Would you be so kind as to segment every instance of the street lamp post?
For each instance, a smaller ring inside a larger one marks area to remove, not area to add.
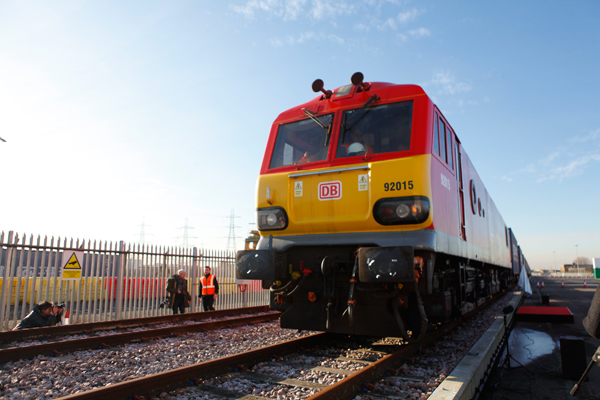
[[[580,275],[580,273],[578,261],[578,246],[577,244],[575,245],[576,249],[576,258],[575,262],[578,276]]]

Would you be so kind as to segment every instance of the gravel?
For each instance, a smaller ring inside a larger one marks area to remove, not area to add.
[[[374,385],[374,389],[391,392],[400,397],[423,400],[427,399],[439,385],[457,365],[493,322],[512,298],[512,294],[510,293],[502,299],[473,318],[432,346],[422,349],[421,354],[417,356],[397,369],[396,375],[381,381]],[[382,398],[369,394],[356,396],[354,400],[378,400]]]
[[[278,327],[278,320],[256,326],[190,334],[176,338],[169,338],[154,342],[127,345],[114,349],[75,352],[65,357],[55,358],[39,356],[33,360],[23,360],[7,363],[0,367],[0,397],[10,399],[51,399],[185,366],[305,336],[312,333],[283,330]],[[401,398],[423,400],[428,398],[435,389],[448,375],[499,314],[511,297],[509,295],[430,347],[422,349],[420,354],[399,367],[387,378],[371,385],[372,389],[389,392]],[[368,364],[339,358],[340,357],[374,362],[381,358],[383,354],[358,348],[356,344],[345,345],[337,343],[336,347],[322,348],[310,354],[294,353],[280,359],[259,363],[252,368],[251,372],[328,386],[344,378],[344,374],[315,370],[310,368],[321,367],[357,371]],[[251,381],[238,374],[230,374],[206,380],[203,385],[216,386],[223,389],[274,399],[302,399],[315,394],[319,389]],[[154,399],[166,400],[222,399],[222,397],[203,391],[202,386],[194,386],[162,393]],[[380,398],[370,392],[355,397],[355,400],[375,400]],[[394,338],[380,341],[386,344],[393,344]]]
[[[119,347],[99,350],[76,351],[66,356],[53,358],[45,356],[39,356],[31,360],[20,360],[6,363],[0,367],[0,398],[13,399],[52,399],[145,376],[274,344],[308,335],[313,332],[298,332],[279,328],[277,321],[257,325],[188,334],[173,338],[166,338],[158,341],[124,345]]]

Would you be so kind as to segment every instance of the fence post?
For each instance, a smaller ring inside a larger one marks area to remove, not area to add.
[[[117,290],[116,303],[116,319],[120,320],[122,316],[123,302],[124,280],[124,271],[126,267],[126,260],[125,245],[124,241],[120,241],[119,248],[119,257]]]
[[[10,310],[10,300],[8,291],[9,283],[12,284],[12,278],[10,275],[12,268],[12,253],[13,249],[12,244],[13,239],[14,231],[9,231],[7,246],[7,253],[2,290],[2,294],[0,302],[0,323],[3,330],[6,330],[8,326],[7,323],[7,319],[9,313],[6,313],[7,303],[8,300],[8,307]]]
[[[193,258],[191,279],[192,281],[190,287],[192,299],[192,303],[190,305],[192,311],[190,312],[196,312],[196,305],[201,306],[197,300],[197,294],[198,288],[197,279],[200,277],[197,275],[198,267],[198,251],[197,247],[193,247]],[[200,310],[198,307],[198,311]]]

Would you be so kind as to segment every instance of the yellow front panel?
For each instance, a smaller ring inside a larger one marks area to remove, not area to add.
[[[383,226],[377,223],[372,216],[373,205],[381,198],[398,197],[421,195],[431,199],[429,179],[430,155],[419,156],[318,170],[322,175],[309,175],[294,177],[297,173],[270,174],[261,176],[258,183],[257,202],[259,208],[274,206],[284,207],[288,215],[289,223],[287,230],[267,232],[275,236],[284,235],[335,233],[370,231],[410,230],[419,229],[430,224],[431,218],[421,225],[391,226]],[[330,170],[345,170],[340,172],[326,173]],[[351,170],[347,169],[363,166],[366,168]],[[269,193],[271,205],[267,200],[267,193]]]

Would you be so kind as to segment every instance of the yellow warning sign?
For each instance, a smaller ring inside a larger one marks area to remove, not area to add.
[[[368,189],[368,175],[366,174],[362,174],[358,175],[358,190],[361,191],[367,191]]]
[[[77,258],[75,254],[76,253],[73,253],[70,258],[69,260],[64,267],[66,269],[77,269],[81,270],[81,267]]]
[[[76,280],[81,279],[81,271],[75,271],[63,270],[62,278],[63,280],[78,279]]]
[[[79,251],[65,251],[63,254],[63,260],[66,260],[66,262],[63,261],[63,265],[61,273],[62,280],[77,280],[81,279],[82,275],[82,268],[80,260],[83,260],[83,252]]]
[[[297,197],[302,197],[303,193],[303,182],[301,181],[297,181],[294,185],[294,196]]]

